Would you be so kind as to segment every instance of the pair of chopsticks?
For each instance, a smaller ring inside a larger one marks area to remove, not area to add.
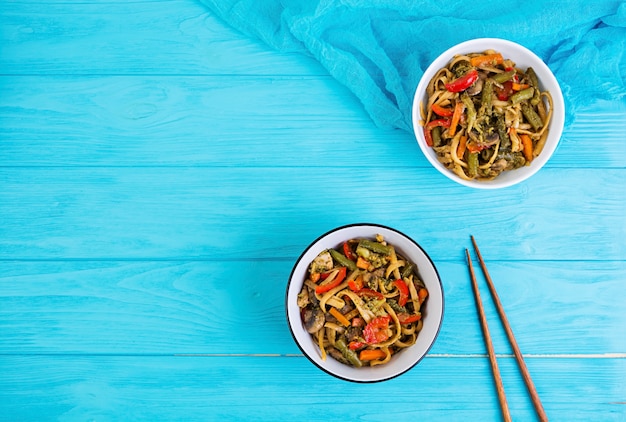
[[[476,242],[473,236],[471,236],[472,242],[486,281],[507,336],[514,352],[515,357],[532,400],[535,409],[540,421],[549,421],[543,407],[512,331],[493,283]],[[474,271],[469,251],[465,249],[472,285],[481,325],[497,390],[499,400],[503,415],[505,421],[510,422],[511,418],[505,393],[489,330]]]

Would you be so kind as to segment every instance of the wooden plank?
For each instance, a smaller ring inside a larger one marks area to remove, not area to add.
[[[413,135],[407,132],[380,129],[374,125],[352,93],[328,76],[211,77],[191,76],[65,76],[47,77],[11,75],[0,77],[3,94],[0,98],[0,134],[3,144],[0,154],[0,163],[11,166],[150,166],[237,166],[248,165],[278,167],[310,166],[347,167],[393,163],[398,166],[431,167],[420,151]],[[626,144],[623,140],[626,118],[626,106],[603,103],[580,113],[576,121],[565,131],[560,147],[547,166],[562,168],[626,168]]]
[[[162,0],[135,2],[112,0],[93,2],[54,1],[13,1],[0,3],[0,24],[3,40],[1,73],[6,74],[34,75],[69,74],[77,75],[108,74],[126,75],[155,74],[183,75],[188,74],[323,74],[329,74],[316,61],[304,55],[275,52],[260,42],[244,37],[211,14],[200,2],[183,0]]]
[[[487,358],[426,358],[416,367],[398,378],[378,384],[354,384],[336,380],[320,371],[302,357],[191,357],[132,356],[119,357],[97,356],[5,356],[0,362],[0,398],[3,404],[3,416],[11,420],[99,420],[106,419],[159,420],[202,420],[222,418],[228,420],[329,420],[388,419],[407,421],[421,419],[437,421],[464,420],[498,420],[500,416]],[[625,415],[623,376],[626,372],[626,359],[531,359],[528,364],[547,413],[551,421],[622,421]],[[534,420],[535,416],[513,359],[499,359],[513,420]]]
[[[385,224],[404,231],[422,244],[435,260],[460,259],[470,234],[476,235],[487,258],[496,256],[502,260],[623,260],[625,256],[626,210],[625,170],[545,169],[523,184],[499,191],[470,190],[452,182],[430,170],[391,166],[344,168],[218,168],[50,168],[44,167],[0,168],[0,215],[4,216],[0,230],[0,254],[6,259],[83,259],[208,258],[213,260],[251,258],[296,258],[308,243],[326,231],[340,225],[366,221]]]
[[[284,311],[285,291],[293,262],[289,260],[273,261],[235,260],[231,261],[34,261],[2,261],[0,279],[0,354],[225,354],[301,354],[290,335]],[[519,261],[515,262],[487,262],[522,352],[531,355],[557,354],[566,355],[626,353],[626,336],[615,335],[626,328],[626,292],[623,287],[626,262]],[[444,288],[446,303],[443,328],[431,353],[445,355],[486,354],[465,264],[460,260],[437,262]],[[486,287],[478,277],[497,354],[506,354],[511,352]]]

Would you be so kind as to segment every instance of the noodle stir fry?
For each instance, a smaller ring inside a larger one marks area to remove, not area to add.
[[[415,265],[397,253],[379,234],[375,240],[363,239],[351,239],[342,244],[339,250],[331,249],[321,252],[309,266],[308,276],[298,297],[298,304],[304,326],[319,347],[323,360],[328,355],[343,363],[357,367],[377,365],[387,363],[395,353],[414,344],[422,325],[420,310],[427,298],[428,292],[418,275],[418,271]]]
[[[531,67],[525,70],[517,68],[511,60],[503,58],[502,54],[493,50],[455,56],[447,66],[439,70],[431,80],[427,88],[428,101],[425,109],[421,109],[426,143],[436,151],[439,161],[464,180],[491,180],[504,171],[513,170],[528,164],[540,154],[547,138],[549,124],[552,114],[552,97],[548,91],[541,91],[536,73]]]

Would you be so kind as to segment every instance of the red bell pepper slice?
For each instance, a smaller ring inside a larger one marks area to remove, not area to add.
[[[362,342],[356,341],[351,341],[348,346],[351,350],[357,350],[365,346],[366,344]]]
[[[339,285],[343,281],[346,276],[346,267],[340,267],[338,272],[336,276],[332,279],[328,279],[328,278],[321,283],[316,287],[316,293],[321,294],[326,292]]]
[[[384,298],[383,294],[374,290],[367,288],[362,288],[356,293],[361,297],[367,297],[379,299],[384,299]]]
[[[436,119],[438,120],[433,120],[427,123],[424,127],[424,135],[427,145],[433,147],[432,135],[431,130],[435,127],[439,126],[449,128],[451,123],[449,119]]]
[[[495,88],[496,93],[497,97],[500,101],[507,101],[510,96],[514,93],[513,86],[513,81],[507,81],[502,84],[502,88],[496,85]]]
[[[397,314],[400,324],[407,324],[418,321],[422,318],[420,313],[411,315],[407,313],[400,313],[398,315]]]
[[[451,117],[453,114],[453,109],[449,108],[445,108],[435,103],[431,106],[432,111],[438,115],[444,117]]]
[[[349,259],[353,261],[356,261],[357,257],[355,255],[352,251],[348,243],[349,242],[344,242],[343,245],[343,251],[345,256]]]
[[[398,304],[401,306],[405,305],[408,299],[409,295],[409,289],[407,285],[403,280],[399,279],[394,281],[394,285],[399,289],[400,295],[398,300]]]
[[[445,84],[445,88],[450,92],[460,92],[465,90],[474,84],[479,78],[477,69],[472,69],[464,75],[454,80],[449,83]]]
[[[389,327],[390,315],[376,317],[371,320],[363,330],[363,334],[365,341],[369,344],[373,344],[380,343],[386,341],[389,337]]]
[[[355,292],[359,292],[363,287],[363,279],[362,275],[358,275],[355,280],[349,280],[348,282],[348,286],[351,290]]]

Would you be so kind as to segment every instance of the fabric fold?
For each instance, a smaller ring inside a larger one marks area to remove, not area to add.
[[[330,74],[354,93],[373,120],[378,126],[412,131],[411,107],[414,91],[424,71],[437,56],[453,45],[469,39],[487,37],[508,39],[531,49],[550,67],[560,84],[565,98],[567,113],[566,126],[572,123],[576,110],[600,100],[626,100],[626,1],[602,0],[591,2],[575,1],[546,3],[534,0],[524,1],[473,2],[455,0],[418,4],[410,1],[388,0],[372,0],[365,2],[354,0],[200,0],[214,13],[230,25],[249,36],[259,39],[278,51],[303,53],[314,57]]]

